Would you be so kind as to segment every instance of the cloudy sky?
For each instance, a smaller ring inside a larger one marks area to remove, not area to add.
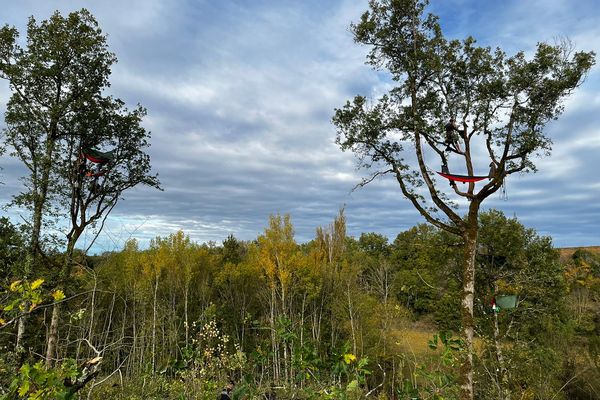
[[[299,242],[312,239],[316,226],[327,225],[344,205],[350,234],[357,236],[362,232],[379,232],[393,239],[398,233],[424,220],[401,195],[391,176],[351,193],[351,189],[367,173],[356,170],[353,155],[341,152],[335,143],[335,130],[330,121],[334,110],[358,93],[374,98],[389,89],[389,77],[363,64],[368,49],[354,44],[348,27],[367,7],[367,0],[270,0],[129,0],[77,1],[1,0],[0,22],[16,26],[23,34],[28,15],[40,20],[49,17],[55,9],[65,13],[85,7],[95,15],[119,61],[113,68],[110,92],[132,106],[139,102],[150,112],[143,125],[152,132],[151,158],[165,192],[136,188],[116,207],[94,251],[118,249],[129,236],[147,243],[149,238],[182,229],[195,240],[220,242],[231,233],[242,239],[254,239],[264,228],[270,213],[291,214]],[[595,67],[582,87],[567,101],[564,115],[546,129],[554,142],[552,157],[538,161],[538,174],[512,177],[507,182],[507,200],[495,194],[484,205],[502,210],[542,234],[552,236],[556,246],[600,245],[600,100],[600,74]],[[484,46],[501,47],[510,54],[520,50],[531,52],[537,43],[568,36],[578,49],[600,51],[600,17],[597,0],[514,0],[499,2],[472,0],[433,0],[429,10],[439,15],[446,36],[454,39],[472,35]],[[6,156],[0,159],[0,204],[5,204],[20,188],[18,178],[24,172],[17,161]],[[0,110],[3,114],[9,92],[6,82],[0,82]],[[18,219],[18,210],[6,209],[7,214]]]

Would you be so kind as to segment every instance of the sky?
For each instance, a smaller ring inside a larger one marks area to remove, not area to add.
[[[196,241],[220,243],[230,234],[247,241],[262,233],[271,214],[290,214],[299,243],[313,239],[316,227],[328,225],[344,206],[349,235],[358,236],[363,232],[377,232],[393,240],[398,233],[425,221],[399,191],[398,184],[391,176],[377,180],[363,188],[351,190],[369,172],[357,169],[353,154],[341,151],[335,143],[336,131],[331,121],[335,109],[359,94],[375,99],[390,89],[391,82],[385,71],[374,71],[364,63],[368,48],[354,43],[348,26],[368,8],[367,0],[291,1],[243,0],[128,0],[78,1],[0,0],[0,23],[16,26],[24,37],[27,18],[46,19],[57,9],[64,14],[84,7],[91,11],[108,37],[109,46],[120,61],[112,68],[110,93],[132,106],[139,103],[149,110],[143,124],[152,134],[149,155],[165,191],[137,188],[127,192],[112,213],[91,252],[119,250],[128,238],[137,238],[144,247],[152,237],[169,235],[180,229]],[[506,181],[506,196],[497,193],[485,201],[483,209],[496,208],[543,235],[551,236],[556,247],[600,245],[600,176],[598,172],[600,148],[600,72],[594,67],[581,87],[565,102],[565,113],[545,129],[554,142],[552,156],[537,160],[539,173],[513,176]],[[600,53],[600,17],[597,0],[511,0],[500,2],[472,0],[432,0],[428,10],[438,15],[447,38],[475,37],[480,45],[503,48],[509,55],[521,50],[531,55],[537,43],[569,37],[578,49]],[[19,177],[26,173],[17,160],[5,155],[0,158],[0,204],[5,204],[22,189]],[[0,113],[4,112],[10,93],[7,82],[0,80]],[[16,221],[25,216],[20,210],[11,207],[1,210]],[[92,236],[86,234],[79,245],[89,246]]]

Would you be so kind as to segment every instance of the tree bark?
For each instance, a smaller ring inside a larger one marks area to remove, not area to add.
[[[508,389],[508,376],[505,364],[502,350],[500,340],[500,334],[498,320],[498,314],[494,311],[494,342],[496,354],[498,362],[499,370],[499,377],[500,399],[503,400],[511,400],[510,392]]]
[[[51,321],[48,336],[46,354],[46,364],[48,368],[52,367],[56,358],[56,345],[58,338],[58,328],[60,313],[60,303],[56,301],[53,305]]]
[[[347,289],[346,291],[348,303],[348,311],[350,319],[351,325],[351,331],[353,346],[353,354],[356,355],[357,353],[357,343],[355,330],[354,319],[354,313],[352,305],[350,290],[350,283],[348,280],[347,285]]]
[[[37,176],[36,171],[32,171],[33,197],[33,222],[30,243],[30,251],[34,267],[39,259],[40,247],[40,240],[43,217],[43,210],[46,202],[50,180],[50,172],[52,165],[52,160],[55,144],[53,139],[49,138],[46,142],[46,148],[42,160],[42,165],[41,178],[39,181]],[[24,339],[27,316],[24,315],[19,318],[17,326],[17,334],[15,348],[17,352],[22,351],[24,347]],[[31,266],[28,266],[24,273],[24,278],[28,280]],[[27,302],[24,305],[26,309],[30,306]]]
[[[39,254],[39,243],[41,235],[41,231],[43,218],[43,212],[47,197],[50,180],[50,174],[52,166],[52,161],[55,145],[54,139],[49,137],[46,142],[45,154],[43,155],[42,164],[41,178],[38,182],[37,176],[32,177],[34,190],[33,197],[34,206],[33,221],[30,244],[34,262],[34,264]]]
[[[23,345],[23,340],[25,332],[25,316],[21,316],[18,320],[17,333],[15,348],[16,352],[20,352],[24,350]],[[25,306],[28,307],[28,303],[25,303]]]
[[[46,363],[47,367],[52,367],[54,359],[56,358],[56,346],[58,338],[58,328],[60,316],[60,303],[56,301],[53,305],[51,322],[48,334],[46,354]],[[76,231],[73,235],[68,238],[68,243],[65,255],[65,259],[62,270],[59,276],[59,283],[56,290],[61,290],[64,288],[66,279],[70,276],[71,271],[73,254],[76,243],[81,233],[80,231]]]
[[[151,353],[152,357],[152,374],[154,375],[156,371],[156,329],[157,307],[157,303],[158,281],[158,276],[156,276],[154,291],[153,302],[153,314],[152,337]]]
[[[463,292],[461,308],[462,320],[462,338],[464,342],[464,351],[460,373],[460,382],[461,400],[473,400],[474,393],[473,388],[473,346],[474,324],[473,312],[474,296],[475,260],[477,241],[478,228],[477,221],[478,206],[475,204],[471,204],[467,226],[463,236],[464,242],[463,277]]]
[[[188,305],[189,289],[189,285],[186,281],[184,292],[184,314],[185,336],[185,343],[187,349],[189,346],[189,326]]]

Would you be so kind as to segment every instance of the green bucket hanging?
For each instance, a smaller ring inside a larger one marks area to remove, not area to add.
[[[501,309],[511,309],[516,307],[517,303],[518,296],[516,295],[500,295],[496,297],[496,302],[497,306]]]

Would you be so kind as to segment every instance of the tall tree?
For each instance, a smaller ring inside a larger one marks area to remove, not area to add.
[[[108,51],[106,41],[91,14],[83,9],[64,18],[57,12],[49,19],[38,24],[34,17],[30,18],[27,27],[27,46],[23,49],[18,43],[18,32],[15,27],[4,26],[0,31],[0,77],[8,80],[12,93],[5,116],[6,126],[4,133],[5,141],[13,150],[13,155],[20,159],[30,172],[26,180],[26,191],[15,197],[15,202],[30,208],[32,212],[31,235],[31,249],[36,256],[39,252],[39,244],[44,216],[47,210],[49,197],[56,189],[52,175],[56,173],[55,158],[61,140],[71,132],[66,129],[65,122],[83,110],[108,84],[111,64],[115,61],[115,55]]]
[[[462,331],[466,352],[461,369],[461,398],[473,399],[473,309],[475,262],[478,230],[478,213],[483,201],[499,189],[507,176],[519,172],[535,171],[534,156],[548,154],[551,142],[544,132],[545,125],[563,112],[562,100],[576,88],[594,63],[594,52],[574,52],[568,43],[553,45],[538,43],[536,53],[528,60],[523,51],[509,57],[500,49],[478,47],[472,36],[462,41],[445,39],[436,16],[425,13],[427,0],[371,0],[369,10],[362,15],[360,22],[351,26],[355,41],[372,47],[366,61],[374,67],[388,69],[395,87],[372,104],[364,96],[357,96],[336,112],[333,121],[338,130],[337,141],[343,150],[352,150],[358,157],[360,166],[372,170],[371,175],[363,181],[363,185],[382,175],[391,174],[398,182],[402,193],[428,222],[462,238],[464,245],[462,284]],[[447,169],[451,157],[460,160],[469,177],[475,175],[477,156],[487,152],[491,164],[490,180],[477,190],[474,182],[469,182],[465,191],[450,179],[453,194],[469,200],[465,216],[456,211],[456,205],[440,187],[432,173],[431,164],[442,164],[442,170]]]
[[[8,80],[13,93],[7,105],[5,141],[13,150],[13,154],[30,170],[26,180],[26,191],[15,197],[15,202],[31,208],[32,214],[30,249],[35,261],[43,251],[40,245],[45,218],[53,211],[67,221],[65,260],[59,270],[59,288],[63,288],[71,270],[73,251],[78,240],[88,226],[96,224],[112,210],[125,190],[140,184],[158,187],[158,178],[151,174],[149,157],[144,151],[148,144],[149,133],[140,125],[146,111],[140,106],[130,112],[121,100],[103,96],[103,90],[109,86],[110,67],[117,59],[108,49],[106,39],[93,16],[86,9],[64,16],[56,12],[50,18],[39,23],[31,16],[27,29],[27,45],[23,49],[18,43],[18,31],[14,28],[6,26],[0,30],[0,76]],[[47,361],[54,356],[58,328],[59,308],[58,302],[54,307],[48,338]],[[101,168],[87,164],[84,154],[93,148],[112,151],[109,161],[103,160]],[[18,338],[23,334],[19,328]]]
[[[114,55],[108,51],[105,41],[91,15],[85,12],[71,14],[66,20],[56,12],[50,19],[39,24],[31,16],[27,28],[27,46],[23,49],[18,43],[18,32],[14,27],[4,26],[0,31],[0,77],[7,79],[13,93],[8,103],[5,118],[7,127],[4,132],[5,141],[13,150],[13,155],[20,159],[30,172],[25,179],[26,190],[14,198],[14,202],[32,210],[30,245],[34,266],[41,252],[40,241],[44,219],[50,211],[49,200],[56,191],[54,160],[60,141],[64,137],[63,122],[67,116],[75,114],[106,85]],[[21,319],[17,339],[18,344],[23,336],[24,324]]]

